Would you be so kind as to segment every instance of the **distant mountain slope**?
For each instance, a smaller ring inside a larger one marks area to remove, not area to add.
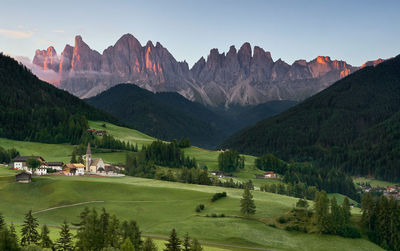
[[[400,131],[400,56],[375,66],[366,67],[343,79],[321,92],[281,114],[258,123],[254,126],[241,131],[230,137],[223,145],[224,147],[236,149],[242,152],[254,154],[273,153],[284,159],[307,160],[318,160],[323,165],[342,168],[348,172],[355,174],[368,174],[387,179],[400,179]]]
[[[212,148],[216,146],[229,135],[242,128],[254,124],[260,120],[279,113],[295,104],[295,102],[289,101],[275,101],[255,106],[246,106],[248,107],[237,106],[227,110],[223,108],[218,109],[207,107],[199,103],[193,102],[188,100],[179,94],[167,92],[154,93],[130,84],[120,84],[98,95],[87,100],[88,103],[100,109],[110,113],[122,121],[145,133],[161,139],[170,140],[174,138],[189,137],[193,144],[204,147]]]
[[[164,140],[170,140],[174,138],[189,137],[194,144],[209,146],[216,144],[226,136],[222,131],[219,131],[216,125],[221,123],[220,117],[199,104],[191,102],[180,95],[176,93],[154,93],[138,87],[134,85],[122,84],[114,87],[94,97],[87,100],[88,103],[102,110],[109,112],[122,121],[145,133]]]
[[[90,106],[78,98],[47,83],[40,80],[23,66],[13,59],[0,53],[0,137],[21,140],[37,141],[49,143],[62,143],[67,142],[74,143],[78,142],[88,126],[86,118],[94,120],[103,120],[116,123],[117,121],[109,115]]]
[[[150,41],[143,45],[131,34],[124,34],[114,45],[110,46],[101,53],[91,49],[83,40],[81,36],[75,36],[74,46],[66,45],[60,56],[51,45],[47,50],[36,50],[32,64],[44,72],[53,74],[37,74],[44,77],[52,75],[52,83],[82,98],[92,97],[111,87],[121,83],[131,83],[154,92],[178,92],[187,99],[212,106],[255,105],[274,100],[302,100],[324,89],[336,81],[360,69],[348,64],[344,61],[334,60],[327,56],[319,56],[312,61],[298,60],[290,65],[280,59],[273,61],[271,53],[257,46],[251,47],[249,43],[245,43],[238,49],[231,45],[229,51],[221,53],[216,49],[211,49],[207,59],[201,57],[191,69],[186,62],[178,62],[169,51],[158,42],[155,45]]]

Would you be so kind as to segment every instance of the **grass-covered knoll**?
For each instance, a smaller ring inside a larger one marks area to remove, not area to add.
[[[243,190],[168,182],[131,177],[111,178],[50,176],[46,177],[35,177],[31,184],[21,184],[4,180],[0,186],[0,210],[8,222],[22,222],[23,216],[29,208],[36,212],[49,208],[68,205],[83,202],[97,201],[90,204],[66,207],[35,213],[41,224],[58,225],[65,219],[71,222],[76,222],[79,214],[85,206],[104,207],[111,213],[115,214],[122,219],[135,219],[138,223],[144,234],[167,236],[173,227],[182,235],[187,232],[192,236],[201,240],[216,243],[254,247],[260,247],[277,250],[319,250],[322,245],[328,250],[381,250],[372,243],[363,239],[345,239],[340,237],[289,232],[271,227],[257,220],[241,218],[239,206]],[[262,219],[274,218],[290,210],[298,199],[276,194],[254,191],[254,195],[257,211],[254,217]],[[226,191],[229,196],[212,203],[210,199],[214,193]],[[203,204],[207,207],[199,214],[203,216],[196,216],[195,207],[199,204]],[[213,213],[218,214],[224,213],[227,217],[222,218],[204,217]],[[18,203],[14,202],[18,197]]]

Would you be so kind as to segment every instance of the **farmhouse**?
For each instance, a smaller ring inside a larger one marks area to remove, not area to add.
[[[13,168],[16,170],[23,170],[27,171],[28,168],[26,163],[28,159],[32,159],[33,158],[39,160],[43,165],[45,164],[45,160],[42,157],[38,156],[17,156],[12,160],[13,162]]]
[[[33,176],[29,173],[25,172],[22,172],[16,175],[16,181],[20,183],[30,183],[31,181],[31,176]]]
[[[51,169],[58,171],[62,171],[63,165],[64,165],[63,162],[46,162],[48,168]]]
[[[84,165],[80,163],[76,163],[72,164],[73,163],[67,163],[69,164],[65,164],[63,168],[63,173],[68,176],[80,175],[84,175],[85,173],[85,167]]]
[[[264,173],[264,177],[267,178],[277,178],[277,176],[275,172],[271,171],[268,171]]]

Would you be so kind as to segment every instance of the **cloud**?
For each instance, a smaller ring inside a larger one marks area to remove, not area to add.
[[[33,64],[29,58],[24,56],[14,56],[15,59],[26,66],[27,68],[31,70],[33,74],[34,74],[40,79],[56,86],[58,86],[60,82],[60,74],[52,70],[43,70],[43,68]]]
[[[33,36],[34,33],[31,31],[20,31],[16,30],[0,29],[0,34],[10,38],[21,39],[29,38],[29,37]]]
[[[57,33],[64,33],[64,30],[52,30],[52,32]]]

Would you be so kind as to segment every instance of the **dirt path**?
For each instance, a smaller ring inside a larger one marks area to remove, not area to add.
[[[37,211],[32,213],[32,214],[36,214],[49,211],[57,209],[71,207],[83,205],[87,204],[98,203],[103,203],[106,201],[89,201],[85,202],[77,203],[73,204],[65,205],[54,207],[49,208]]]

